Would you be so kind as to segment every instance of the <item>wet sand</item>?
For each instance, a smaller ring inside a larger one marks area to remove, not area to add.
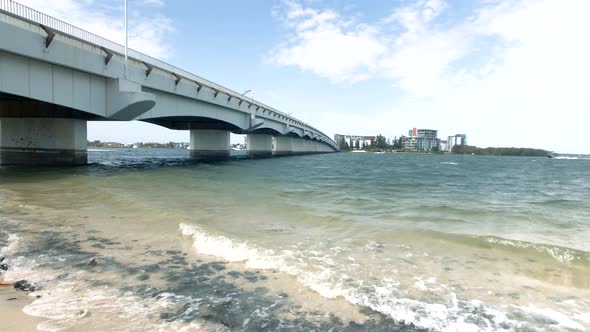
[[[0,330],[5,331],[36,331],[36,325],[42,321],[40,318],[27,315],[22,311],[23,307],[27,305],[33,301],[33,299],[25,293],[16,290],[12,288],[6,288],[0,287]],[[0,283],[2,283],[1,277],[0,279]]]

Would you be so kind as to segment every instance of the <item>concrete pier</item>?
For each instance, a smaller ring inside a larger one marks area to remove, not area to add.
[[[87,163],[87,125],[86,120],[57,118],[0,118],[0,165],[78,165]]]
[[[275,148],[273,152],[273,154],[279,156],[290,155],[294,153],[293,148],[293,144],[294,138],[286,136],[276,136],[275,139]]]
[[[206,130],[194,129],[190,131],[190,152],[192,158],[203,159],[210,159],[227,158],[230,154],[230,132],[226,130]]]
[[[272,136],[265,134],[247,134],[247,150],[249,155],[256,156],[268,156],[272,155],[273,151],[272,146]]]
[[[293,138],[292,145],[292,154],[303,154],[304,152],[304,139],[298,138]]]

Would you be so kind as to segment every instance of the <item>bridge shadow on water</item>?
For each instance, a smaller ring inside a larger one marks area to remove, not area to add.
[[[215,165],[220,166],[234,164],[235,162],[270,159],[303,158],[315,155],[264,155],[253,156],[241,151],[233,151],[229,157],[191,157],[178,151],[163,149],[144,149],[144,151],[137,151],[129,149],[120,151],[114,150],[89,151],[89,162],[85,165],[60,165],[50,166],[46,165],[18,166],[0,166],[0,185],[4,184],[39,181],[52,180],[74,176],[106,176],[128,172],[138,172],[166,168],[192,168],[207,165]]]

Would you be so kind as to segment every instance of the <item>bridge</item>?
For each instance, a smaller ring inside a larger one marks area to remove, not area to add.
[[[336,152],[338,148],[334,141],[313,126],[255,100],[193,74],[136,51],[128,49],[128,70],[125,69],[125,47],[10,0],[0,0],[0,164],[85,164],[87,160],[87,121],[123,121],[138,120],[177,130],[190,130],[190,155],[197,158],[224,157],[230,154],[230,132],[247,135],[248,153],[252,155],[283,155]]]

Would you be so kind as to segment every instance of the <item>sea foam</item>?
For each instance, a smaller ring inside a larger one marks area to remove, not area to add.
[[[431,303],[404,297],[405,291],[398,289],[399,283],[389,278],[380,281],[370,280],[351,280],[344,265],[335,264],[333,259],[316,250],[285,250],[279,251],[263,249],[252,243],[244,241],[236,241],[222,235],[215,235],[196,225],[180,224],[180,231],[184,237],[192,237],[194,247],[198,253],[213,256],[234,262],[243,262],[246,268],[267,269],[275,269],[294,276],[298,282],[310,288],[325,298],[334,298],[341,297],[355,305],[367,307],[386,315],[399,322],[437,331],[494,331],[503,330],[508,331],[524,328],[541,331],[544,327],[533,322],[520,321],[516,316],[511,318],[505,310],[474,300],[460,300],[448,286],[437,282],[435,278],[416,278],[416,287],[447,294],[448,301],[444,303]],[[583,331],[583,327],[564,315],[547,309],[541,315],[560,319],[551,319],[554,328],[566,328]],[[376,242],[370,241],[366,248],[374,248]],[[519,308],[519,313],[526,311]]]

